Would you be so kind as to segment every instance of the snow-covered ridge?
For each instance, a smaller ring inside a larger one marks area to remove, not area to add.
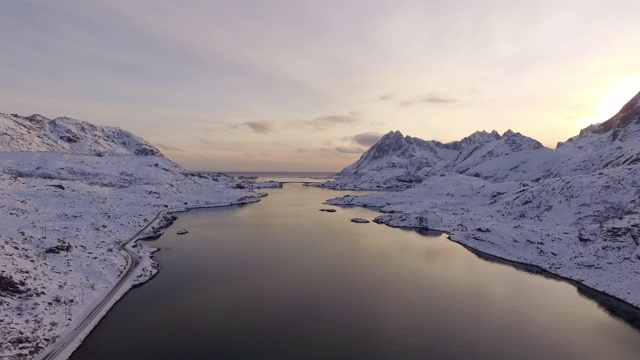
[[[501,135],[496,132],[479,131],[459,141],[444,143],[435,140],[429,141],[401,134],[398,130],[388,133],[362,155],[360,159],[340,172],[336,181],[326,183],[320,186],[337,189],[385,189],[400,190],[409,188],[431,177],[452,174],[469,175],[494,182],[513,181],[532,181],[541,177],[586,174],[607,168],[630,165],[640,162],[640,93],[632,99],[611,119],[601,124],[590,126],[565,142],[559,143],[557,149],[546,148],[538,141],[510,130]]]
[[[405,184],[403,192],[375,193],[357,197],[349,196],[332,199],[329,204],[377,207],[383,214],[375,221],[393,226],[430,228],[449,232],[453,240],[480,251],[510,260],[534,265],[555,274],[574,280],[640,307],[640,141],[640,93],[626,104],[618,114],[602,124],[592,125],[554,150],[543,147],[536,141],[514,133],[483,135],[480,141],[472,141],[456,147],[457,154],[441,166],[416,168],[392,150],[380,155],[380,149],[405,148],[402,153],[424,156],[430,161],[436,157],[426,152],[419,153],[414,145],[397,133],[382,139],[376,145],[378,155],[375,161],[364,155],[357,163],[344,170],[342,179],[324,186],[336,188],[398,188],[398,176],[411,177],[415,180]],[[448,144],[430,142],[440,150]]]
[[[431,176],[442,175],[453,172],[495,181],[513,180],[513,181],[530,179],[542,169],[550,170],[557,160],[551,149],[546,148],[537,141],[510,130],[501,135],[497,132],[478,131],[463,139],[445,144],[438,141],[427,141],[409,136],[404,136],[398,131],[393,131],[387,134],[362,155],[360,159],[340,172],[338,180],[320,186],[338,189],[390,189],[399,190],[409,188]]]
[[[161,211],[197,207],[221,206],[258,201],[263,194],[256,194],[245,184],[222,173],[192,173],[170,161],[143,139],[118,128],[95,126],[86,122],[63,118],[50,120],[37,115],[27,117],[0,114],[0,211],[3,215],[0,232],[0,358],[33,358],[79,322],[117,283],[129,258],[120,246],[139,231]],[[154,249],[138,242],[132,249],[136,251],[142,265],[136,269],[134,278],[125,287],[148,280],[157,270],[151,257]]]
[[[67,117],[61,117],[50,119],[37,114],[25,117],[14,114],[0,114],[0,152],[28,151],[33,152],[51,152],[90,155],[145,155],[162,156],[161,152],[143,139],[131,133],[116,127],[104,126],[97,126],[84,121],[75,120]]]

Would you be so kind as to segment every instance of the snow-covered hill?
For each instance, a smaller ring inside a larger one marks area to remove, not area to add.
[[[347,196],[331,200],[330,204],[378,207],[384,214],[375,221],[394,226],[421,227],[448,231],[452,239],[475,249],[510,260],[536,265],[555,274],[579,281],[640,307],[640,159],[640,94],[629,101],[615,117],[599,125],[592,125],[554,150],[543,147],[536,141],[511,132],[477,143],[459,147],[457,156],[442,167],[422,174],[406,166],[401,169],[418,178],[404,191],[388,193],[375,193],[358,197]],[[390,183],[387,175],[368,170],[372,164],[381,169],[395,161],[396,155],[390,152],[385,154],[379,152],[375,163],[365,156],[349,168],[358,168],[361,172],[347,172],[336,182],[325,185],[336,188],[385,188]]]
[[[27,117],[23,117],[15,114],[10,115],[0,113],[0,152],[33,151],[91,155],[143,155],[162,156],[161,152],[143,139],[131,133],[116,127],[102,126],[97,126],[84,121],[80,121],[65,117],[56,118],[51,120],[40,115],[35,114]]]
[[[139,231],[161,210],[200,206],[220,206],[257,201],[260,195],[253,192],[248,186],[224,174],[216,173],[205,174],[189,172],[166,158],[155,148],[137,136],[117,128],[95,126],[85,122],[62,118],[52,120],[36,115],[28,117],[0,114],[0,211],[3,215],[0,230],[0,344],[0,358],[31,358],[53,342],[91,309],[117,281],[126,264],[126,255],[119,246]],[[153,248],[138,243],[134,248],[138,251],[143,265],[135,282],[145,281],[156,272],[151,256]]]

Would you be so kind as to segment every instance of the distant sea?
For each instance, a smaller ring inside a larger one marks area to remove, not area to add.
[[[267,181],[272,180],[286,183],[305,182],[322,182],[334,179],[337,172],[301,172],[285,171],[281,172],[275,171],[195,171],[201,173],[219,173],[221,172],[234,177],[256,178],[260,181]]]
[[[305,179],[326,180],[332,178],[337,172],[270,172],[262,172],[258,171],[252,172],[245,172],[229,171],[231,172],[222,171],[225,173],[232,176],[236,177],[240,176],[247,177],[256,177],[260,180],[296,181],[298,180]]]

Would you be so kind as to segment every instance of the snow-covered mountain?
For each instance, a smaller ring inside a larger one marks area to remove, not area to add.
[[[25,117],[14,114],[9,115],[0,113],[0,152],[26,151],[33,152],[50,152],[89,155],[143,155],[162,156],[161,152],[143,139],[131,133],[116,127],[102,126],[97,126],[84,121],[75,120],[67,117],[61,117],[50,119],[37,114]]]
[[[360,160],[341,171],[338,175],[349,180],[343,184],[351,186],[369,188],[387,188],[400,189],[410,187],[413,183],[421,181],[422,175],[429,172],[434,168],[438,168],[455,157],[458,152],[437,141],[425,141],[421,139],[403,135],[398,130],[385,135],[361,156]],[[342,183],[339,181],[331,183],[334,188],[343,188]]]
[[[362,155],[359,160],[338,173],[338,179],[321,186],[337,189],[391,189],[396,190],[407,189],[431,176],[442,175],[453,172],[495,181],[517,181],[531,179],[539,175],[540,171],[548,171],[559,161],[553,150],[546,148],[537,141],[510,130],[501,135],[497,132],[478,131],[461,140],[448,143],[443,143],[436,141],[427,141],[409,136],[404,136],[398,131],[393,131],[387,134]]]
[[[448,143],[424,140],[409,136],[404,136],[398,130],[388,133],[362,155],[360,159],[340,172],[337,179],[321,186],[336,189],[381,189],[400,190],[409,188],[431,177],[454,173],[472,176],[496,182],[534,180],[545,177],[586,174],[613,167],[633,165],[640,162],[640,93],[628,102],[616,115],[606,122],[585,128],[578,135],[558,144],[557,149],[548,149],[535,140],[510,130],[501,135],[495,131],[489,133],[484,131],[477,132],[461,140]]]
[[[32,358],[57,339],[99,303],[118,280],[127,263],[127,254],[120,246],[149,223],[160,210],[207,206],[221,206],[258,201],[259,195],[248,189],[259,185],[241,183],[224,174],[216,173],[205,174],[189,172],[163,156],[158,150],[142,139],[122,129],[100,126],[66,118],[48,119],[38,115],[26,117],[0,114],[0,212],[3,216],[0,233],[0,358]],[[151,255],[154,248],[139,243],[132,247],[137,253],[141,264],[135,271],[132,285],[150,278],[156,271]]]
[[[397,192],[378,192],[358,197],[348,196],[330,200],[331,204],[375,207],[384,213],[375,221],[393,226],[430,228],[449,232],[451,239],[474,249],[507,259],[534,265],[553,273],[579,282],[622,299],[640,307],[640,168],[640,93],[625,105],[619,113],[604,123],[590,126],[554,150],[545,148],[532,139],[510,132],[481,141],[459,146],[458,155],[443,166],[423,174],[403,165],[401,170],[414,174],[417,179],[408,189]],[[382,173],[385,166],[395,161],[396,153],[379,151],[375,162],[364,156],[347,170],[357,168],[360,172],[348,172],[335,182],[325,185],[336,188],[389,188],[390,178]],[[368,170],[375,164],[380,172]]]

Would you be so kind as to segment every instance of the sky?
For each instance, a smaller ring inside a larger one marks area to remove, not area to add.
[[[315,1],[295,0],[153,0],[0,0],[0,113],[41,114],[50,118],[65,116],[129,130],[157,146],[167,157],[192,170],[263,171],[338,171],[353,162],[384,133],[394,130],[427,140],[455,141],[479,130],[517,131],[553,148],[592,123],[604,122],[640,90],[640,24],[635,14],[640,13],[640,0],[331,0]]]

